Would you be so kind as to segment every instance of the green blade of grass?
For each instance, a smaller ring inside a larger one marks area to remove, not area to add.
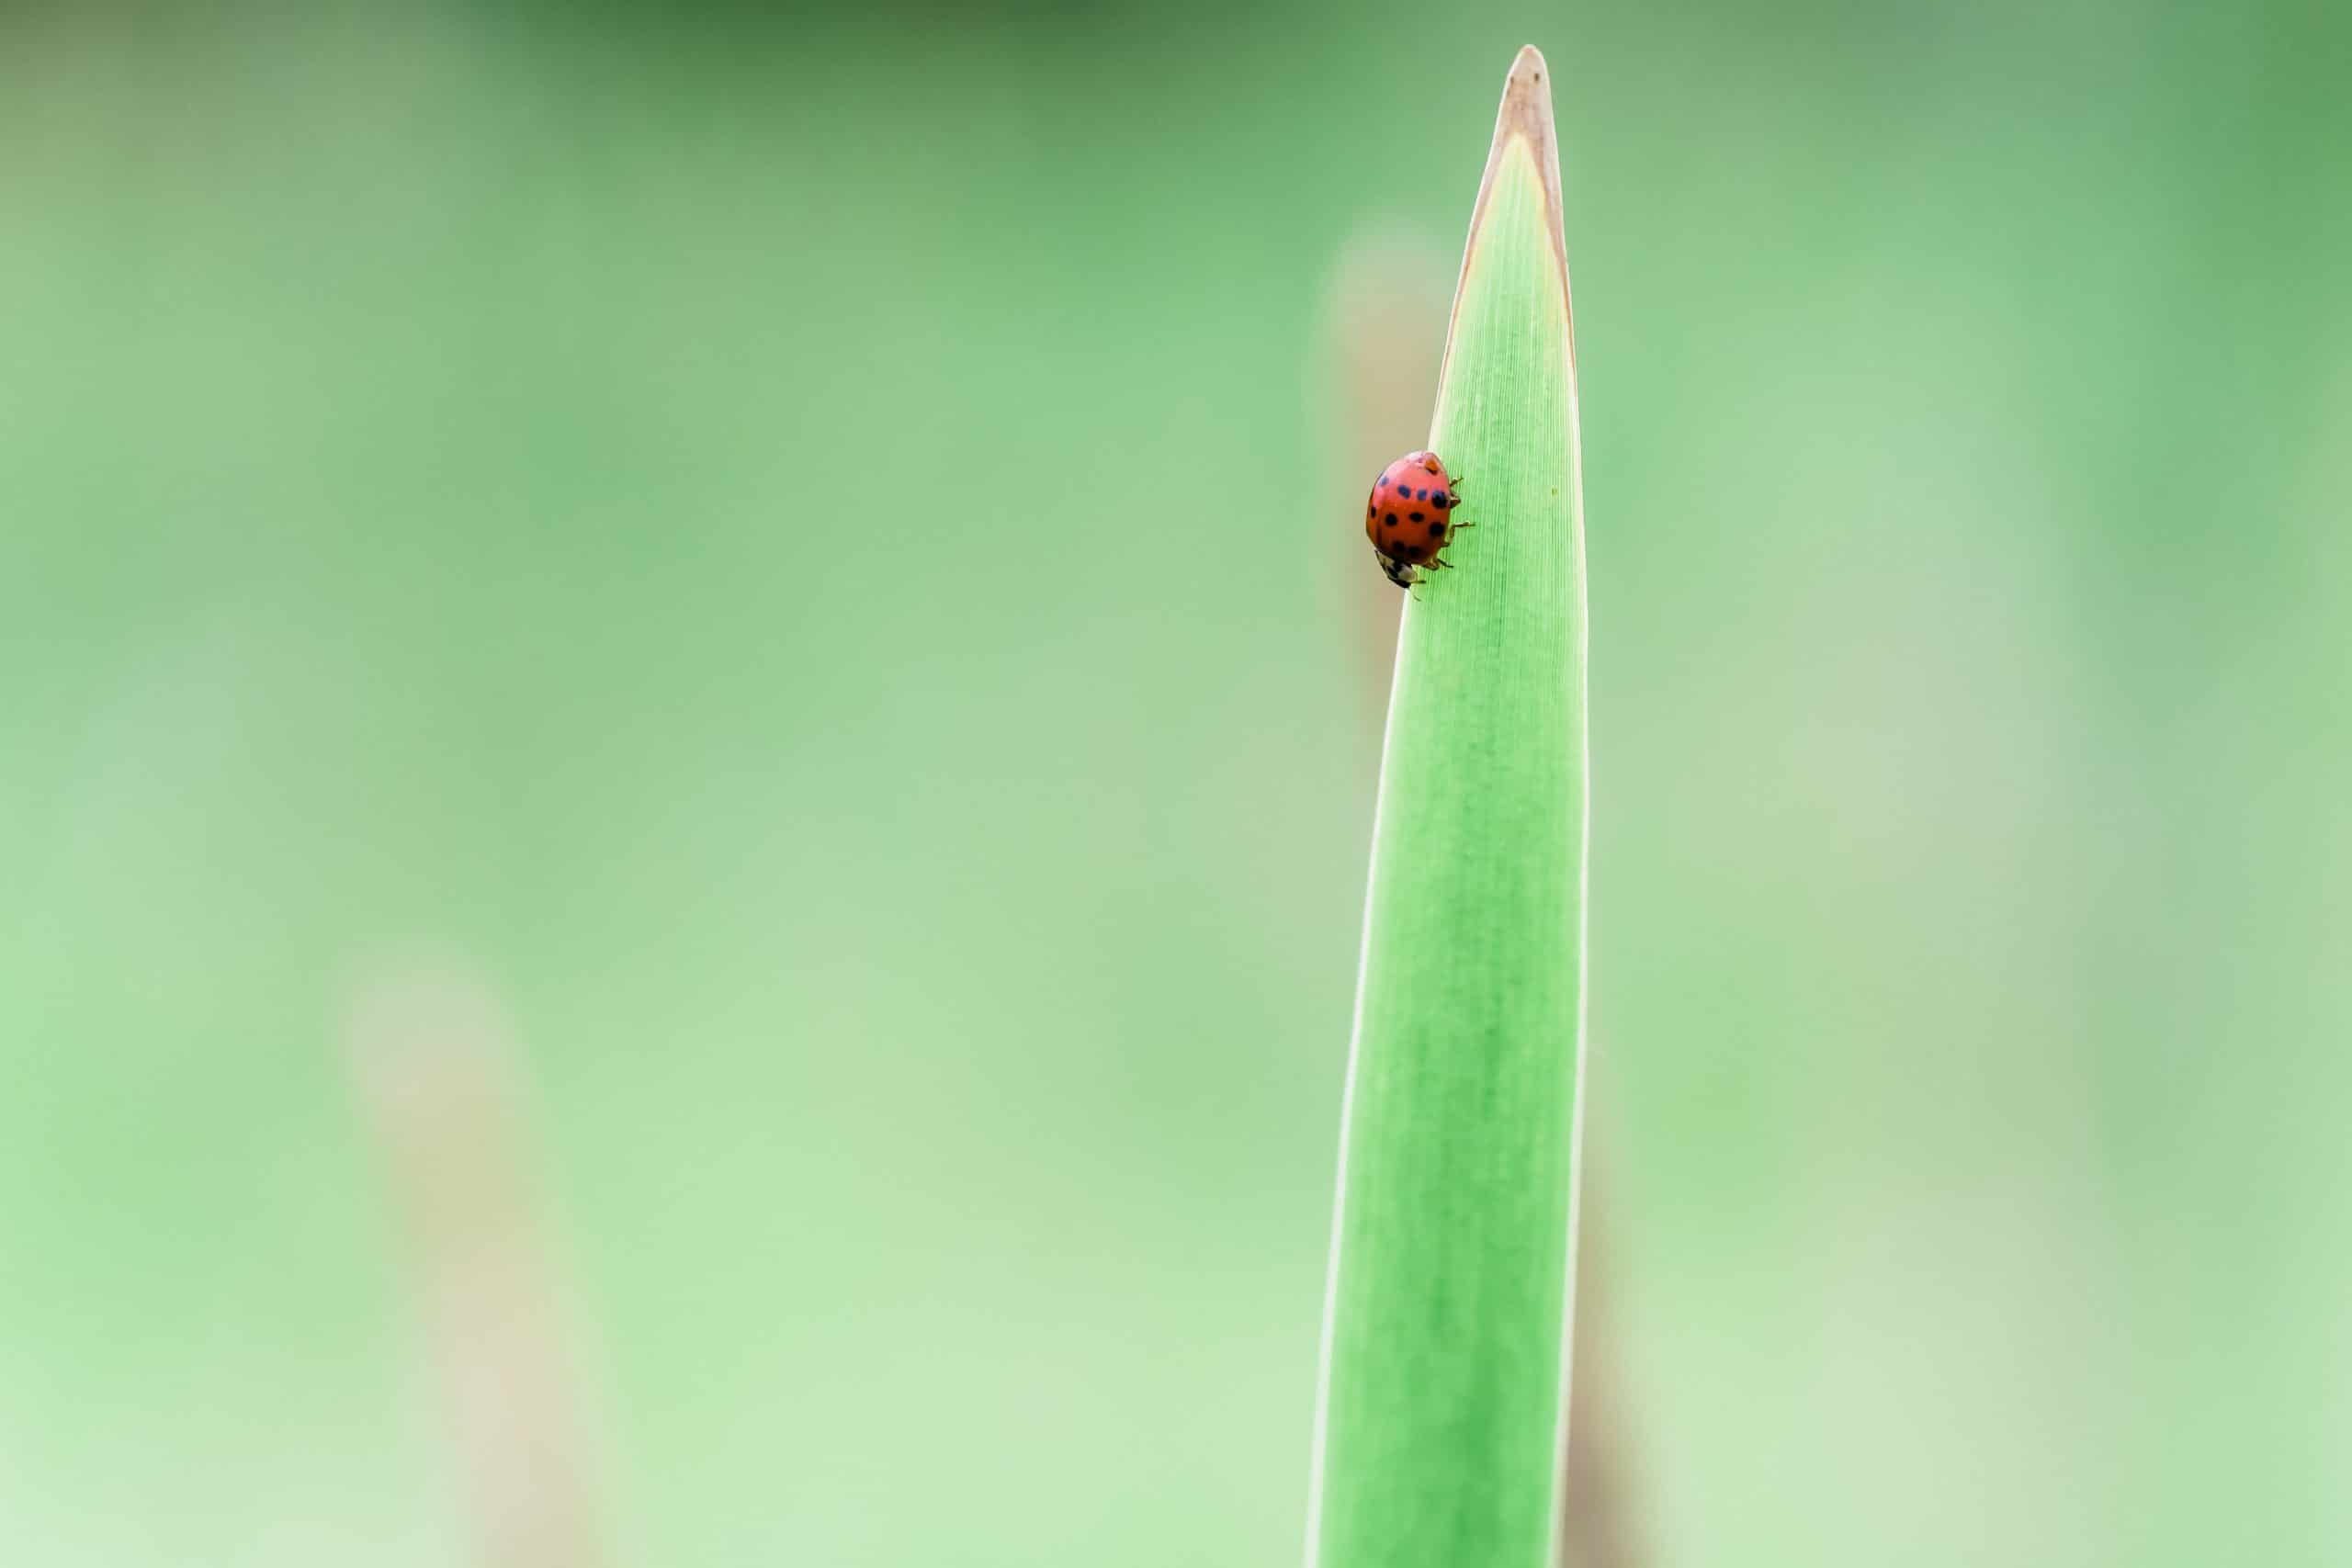
[[[1379,790],[1329,1284],[1308,1545],[1308,1568],[1534,1568],[1553,1557],[1565,1427],[1583,1028],[1587,772],[1583,545],[1572,327],[1547,68],[1532,47],[1512,64],[1464,247],[1430,445],[1460,478],[1467,529],[1404,613]]]

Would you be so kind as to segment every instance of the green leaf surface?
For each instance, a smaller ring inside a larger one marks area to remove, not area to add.
[[[1405,610],[1384,751],[1334,1226],[1308,1551],[1309,1568],[1536,1568],[1553,1557],[1565,1427],[1583,1012],[1587,840],[1586,626],[1573,339],[1548,70],[1532,47],[1512,64],[1465,245],[1430,444],[1459,479],[1467,528]]]

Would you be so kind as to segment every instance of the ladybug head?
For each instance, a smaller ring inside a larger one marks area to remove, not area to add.
[[[1376,558],[1388,580],[1401,588],[1410,589],[1419,575],[1415,566],[1396,559],[1375,550]]]

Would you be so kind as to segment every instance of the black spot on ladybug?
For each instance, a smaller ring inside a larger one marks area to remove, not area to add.
[[[1450,495],[1440,493],[1432,498],[1435,504],[1441,509],[1450,508],[1454,503],[1453,499]]]
[[[1425,513],[1416,510],[1409,514],[1409,521],[1418,524],[1423,522],[1425,517]]]
[[[1442,537],[1446,529],[1446,525],[1442,519],[1431,521],[1428,526],[1429,535],[1433,539]]]
[[[1394,527],[1396,522],[1396,515],[1393,512],[1385,514],[1384,521],[1384,525]]]

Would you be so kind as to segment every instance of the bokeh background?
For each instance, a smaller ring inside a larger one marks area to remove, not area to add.
[[[1556,74],[1586,420],[1596,773],[1590,1204],[1582,1363],[1606,1566],[2352,1562],[2352,26],[2318,4],[1616,5],[869,4],[817,9],[325,5],[0,7],[0,1560],[14,1565],[1287,1563],[1299,1549],[1339,1100],[1394,601],[1351,521],[1370,468],[1422,436],[1451,276],[1505,67],[1532,39]]]

